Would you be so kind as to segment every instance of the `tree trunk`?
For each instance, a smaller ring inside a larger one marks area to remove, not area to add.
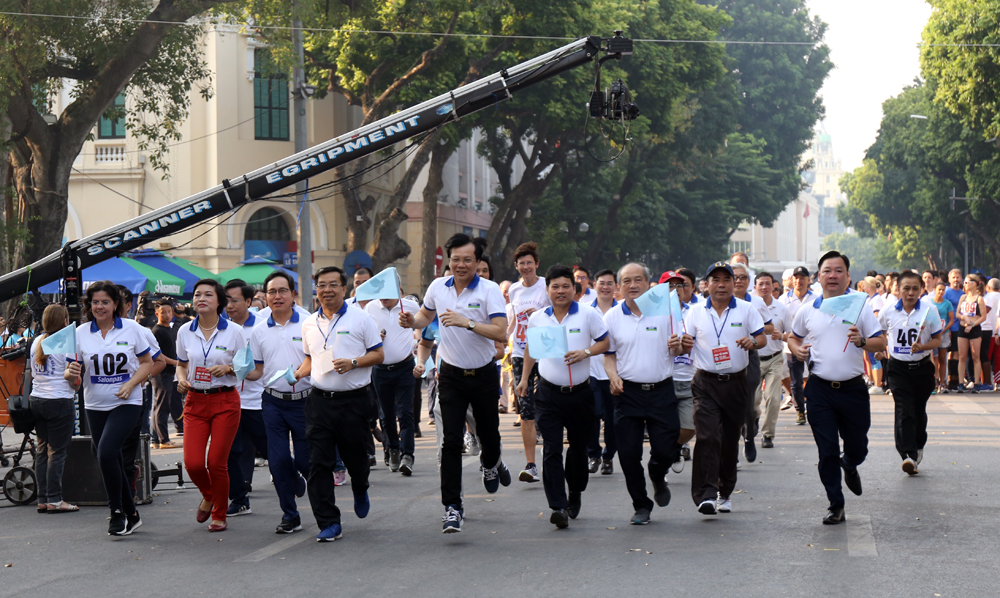
[[[449,144],[438,143],[433,150],[430,162],[427,182],[423,191],[423,203],[420,281],[421,297],[425,292],[436,275],[435,255],[437,247],[438,197],[444,185],[443,176],[443,170],[449,158],[454,152],[455,148]]]
[[[605,244],[610,233],[618,228],[618,213],[625,204],[628,196],[635,184],[635,173],[632,166],[638,163],[639,155],[638,144],[632,144],[629,153],[629,166],[618,192],[610,207],[607,219],[595,237],[589,244],[583,263],[585,267],[591,268],[598,259],[599,255]]]

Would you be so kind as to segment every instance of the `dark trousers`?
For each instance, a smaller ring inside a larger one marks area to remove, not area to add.
[[[266,450],[269,470],[284,518],[291,519],[299,515],[296,500],[296,490],[300,485],[299,476],[306,477],[310,475],[310,446],[307,436],[306,399],[297,401],[286,401],[272,396],[265,391],[262,396],[262,415],[263,425],[266,435]],[[334,449],[334,472],[343,469],[342,464],[338,466],[338,453]]]
[[[423,378],[414,378],[414,389],[412,401],[412,409],[415,425],[420,423],[421,419],[420,413],[421,413],[423,393]]]
[[[71,398],[61,399],[46,399],[30,397],[30,407],[38,441],[34,466],[37,483],[37,504],[50,503],[58,503],[62,501],[62,481],[65,462],[74,429],[75,409],[75,400]]]
[[[476,375],[465,376],[462,369],[458,372],[439,370],[438,399],[440,403],[441,421],[436,424],[443,426],[443,437],[440,469],[442,504],[446,506],[455,505],[462,508],[462,454],[467,410],[471,405],[482,450],[480,460],[485,467],[492,468],[500,462],[500,440],[496,390],[499,383],[499,375],[491,362],[488,367],[472,370]]]
[[[173,372],[166,373],[162,373],[154,377],[152,381],[153,397],[151,435],[153,443],[164,443],[170,441],[167,426],[169,417],[173,411],[174,405],[174,394],[179,395],[176,389]],[[179,423],[179,418],[175,417],[178,426],[178,430],[182,429]]]
[[[252,485],[256,453],[267,454],[268,445],[262,410],[241,409],[240,423],[231,447],[227,462],[230,483],[229,498],[231,502],[240,505],[249,506],[248,489]]]
[[[594,397],[589,385],[585,385],[571,393],[562,393],[540,383],[536,397],[536,425],[543,438],[543,485],[550,509],[564,509],[569,507],[566,491],[567,485],[570,493],[581,493],[586,489],[589,477],[586,445],[593,428],[595,418]],[[563,452],[563,432],[564,428],[569,441],[564,467],[562,456]]]
[[[918,450],[925,446],[927,439],[927,403],[935,385],[935,375],[934,366],[929,358],[911,368],[910,363],[891,359],[887,371],[889,385],[895,405],[895,445],[901,459],[910,458],[916,460]]]
[[[853,469],[865,461],[868,451],[868,432],[871,422],[870,397],[864,380],[841,384],[840,388],[833,388],[830,382],[812,375],[806,390],[809,407],[808,418],[819,453],[818,471],[832,508],[844,507],[845,502],[841,481],[841,467]],[[843,439],[843,459],[839,439]]]
[[[603,461],[612,461],[617,453],[617,439],[615,427],[615,403],[614,398],[610,391],[610,380],[592,380],[592,389],[596,396],[599,391],[601,398],[601,412],[604,422],[603,428],[604,432],[604,447],[601,457]],[[595,386],[598,390],[594,390]]]
[[[93,443],[101,471],[111,510],[120,510],[126,514],[136,513],[131,486],[124,467],[123,446],[133,431],[142,410],[142,405],[129,405],[117,406],[109,411],[86,410]],[[130,458],[134,459],[134,453]]]
[[[654,503],[647,495],[642,463],[644,435],[644,430],[649,431],[650,457],[648,464],[648,473],[651,480],[663,480],[670,464],[675,462],[680,448],[677,444],[680,427],[676,397],[671,379],[666,379],[660,387],[650,390],[643,390],[638,386],[625,380],[623,394],[614,397],[614,422],[619,460],[634,508],[652,510]]]
[[[746,369],[747,387],[747,393],[744,438],[749,441],[756,437],[758,430],[757,418],[754,400],[756,389],[760,387],[761,381],[761,365],[759,353],[755,350],[752,350],[747,352],[749,361]]]
[[[696,505],[706,500],[715,500],[718,496],[728,498],[735,487],[737,479],[737,465],[741,432],[746,420],[747,384],[744,371],[734,374],[727,380],[721,380],[710,374],[697,369],[692,381],[692,393],[696,439],[693,458],[691,489],[692,499]]]
[[[793,356],[789,354],[788,359],[788,363],[792,394],[795,404],[796,411],[801,412],[805,412],[805,402],[804,385],[803,381],[805,364],[797,359]]]
[[[143,396],[142,409],[132,431],[126,440],[122,448],[124,468],[131,492],[135,496],[135,486],[138,476],[138,467],[140,435],[144,433],[149,433],[149,422],[152,403],[152,389],[150,383],[142,386]]]
[[[601,424],[603,417],[603,406],[604,398],[597,380],[591,377],[589,381],[590,390],[593,397],[595,416],[589,436],[587,447],[587,452],[588,458],[600,459],[602,455],[602,448],[600,442],[601,428]],[[610,401],[611,397],[609,392],[607,400]]]
[[[386,444],[390,449],[399,450],[405,455],[414,455],[414,417],[413,406],[415,381],[412,360],[407,360],[410,364],[390,370],[382,366],[375,366],[372,372],[373,383],[380,404],[381,424]],[[399,426],[397,431],[397,417]]]
[[[315,389],[306,400],[305,411],[306,426],[305,430],[309,448],[309,462],[308,493],[311,506],[320,530],[341,522],[341,512],[336,505],[333,473],[336,466],[338,452],[351,477],[351,484],[354,494],[363,495],[367,492],[370,469],[366,444],[366,437],[370,438],[369,418],[372,400],[367,387],[361,390],[344,392],[342,397],[327,398]]]

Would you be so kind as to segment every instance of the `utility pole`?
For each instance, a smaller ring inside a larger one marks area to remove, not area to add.
[[[298,0],[292,0],[291,7],[293,16],[292,27],[293,42],[295,50],[296,63],[293,69],[293,100],[295,147],[295,152],[299,153],[307,150],[306,101],[315,91],[315,87],[305,85],[303,40],[301,20],[298,15],[299,4]],[[298,196],[298,263],[297,270],[300,296],[303,306],[311,312],[313,308],[313,271],[312,256],[311,215],[308,194],[308,179],[295,183]]]

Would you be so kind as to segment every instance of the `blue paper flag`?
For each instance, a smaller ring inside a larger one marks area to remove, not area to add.
[[[67,325],[62,329],[53,334],[46,336],[41,342],[41,347],[46,355],[69,354],[77,354],[75,332],[76,328],[72,325]]]
[[[290,366],[285,370],[278,372],[267,382],[267,387],[282,379],[290,385],[295,385],[297,382],[294,372],[294,366]]]
[[[670,292],[670,310],[674,325],[679,325],[683,320],[683,313],[679,296],[676,290]]]
[[[658,284],[636,299],[635,303],[643,315],[647,317],[669,315],[671,314],[670,295],[669,285],[665,284]]]
[[[547,326],[545,327],[528,327],[527,332],[527,343],[529,355],[536,360],[550,358],[563,359],[568,350],[567,332],[565,326]]]
[[[425,370],[422,376],[423,378],[427,378],[431,371],[435,368],[435,364],[433,358],[429,357],[425,363]]]
[[[249,343],[245,347],[240,349],[235,353],[233,361],[233,366],[236,376],[239,381],[245,380],[249,373],[255,369],[254,358],[252,349]]]
[[[838,319],[853,325],[856,323],[867,298],[867,294],[858,292],[829,298],[824,298],[819,308],[821,312],[836,316],[835,320]]]
[[[366,301],[380,299],[400,299],[400,287],[398,274],[394,267],[388,267],[358,287],[355,293],[355,298],[359,301]]]

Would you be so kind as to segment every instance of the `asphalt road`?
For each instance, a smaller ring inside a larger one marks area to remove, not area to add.
[[[371,474],[371,514],[363,521],[353,516],[349,488],[344,486],[344,538],[334,543],[315,543],[316,528],[306,498],[299,502],[306,530],[287,537],[272,532],[281,515],[265,469],[257,469],[252,515],[231,519],[228,531],[213,535],[195,521],[198,491],[159,488],[153,504],[139,508],[145,524],[130,538],[107,537],[105,507],[85,507],[78,513],[54,516],[0,502],[0,596],[338,596],[615,596],[622,592],[638,595],[731,596],[1000,596],[997,448],[1000,443],[1000,396],[992,394],[934,396],[930,404],[930,437],[919,476],[906,477],[893,447],[891,396],[874,397],[869,460],[861,467],[864,496],[848,495],[846,525],[822,526],[826,500],[816,472],[816,450],[807,426],[794,426],[794,411],[782,411],[774,449],[759,450],[759,461],[742,467],[731,514],[708,518],[697,513],[689,495],[690,469],[669,476],[674,498],[668,507],[655,509],[649,526],[628,526],[632,510],[619,466],[613,476],[592,475],[579,518],[563,531],[549,524],[542,484],[513,483],[493,496],[484,493],[475,457],[465,458],[466,521],[461,534],[443,536],[433,431],[424,423],[425,438],[417,440],[416,472],[410,479],[381,468]],[[516,472],[525,464],[518,431],[509,415],[500,417],[508,465]],[[157,464],[178,460],[179,450],[154,454]]]

